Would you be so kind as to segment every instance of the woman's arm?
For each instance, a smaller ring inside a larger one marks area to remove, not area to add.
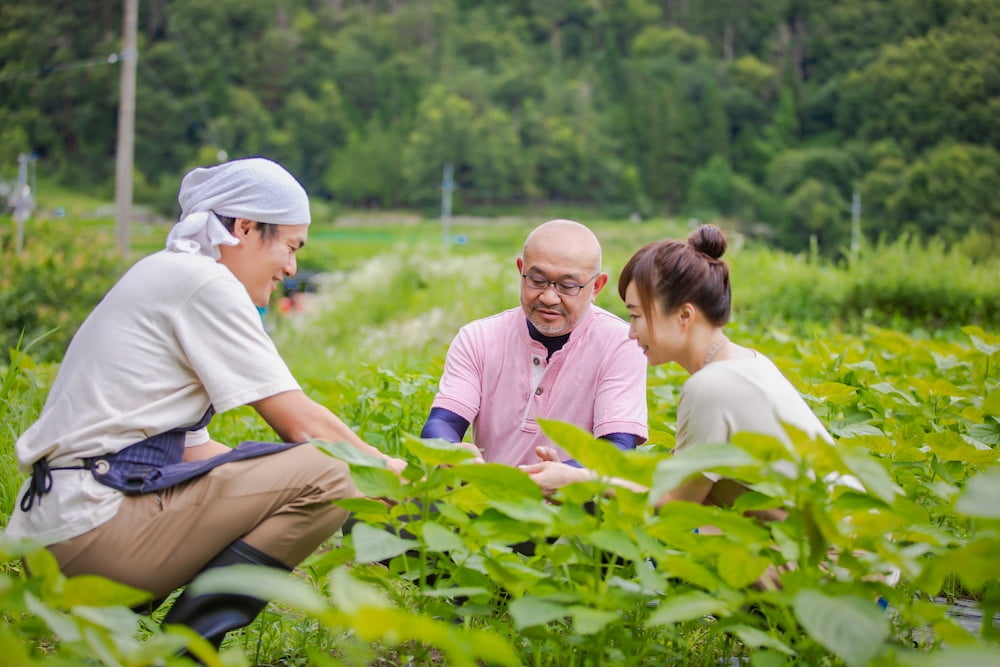
[[[300,389],[277,394],[250,404],[267,422],[285,442],[302,442],[313,438],[330,442],[346,441],[361,452],[385,459],[390,470],[400,473],[407,463],[401,459],[390,457],[365,442],[331,411],[308,397]]]

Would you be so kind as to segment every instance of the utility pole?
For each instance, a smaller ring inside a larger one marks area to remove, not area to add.
[[[452,205],[452,191],[454,190],[453,167],[452,163],[446,163],[443,168],[442,181],[441,218],[442,240],[446,248],[451,245],[451,236],[450,229]]]
[[[851,214],[851,229],[850,250],[851,262],[855,261],[861,244],[861,215],[862,209],[860,193],[856,190],[852,194]]]
[[[119,98],[116,162],[115,212],[117,239],[120,253],[124,256],[128,256],[130,249],[130,230],[132,199],[135,108],[136,69],[138,54],[136,43],[137,26],[138,0],[125,0],[123,14],[123,44],[121,56],[120,94]]]

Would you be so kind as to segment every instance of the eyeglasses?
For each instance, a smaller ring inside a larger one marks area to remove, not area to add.
[[[583,288],[595,279],[600,273],[594,275],[593,277],[582,284],[567,280],[553,281],[541,275],[527,273],[522,275],[525,285],[534,290],[543,291],[548,289],[550,285],[554,287],[557,293],[567,296],[577,296]]]

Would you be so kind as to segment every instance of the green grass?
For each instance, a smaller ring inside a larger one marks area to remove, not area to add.
[[[839,440],[835,449],[797,440],[794,455],[813,468],[863,474],[873,492],[846,495],[807,477],[791,480],[770,474],[763,462],[774,454],[766,440],[740,443],[756,463],[733,473],[757,482],[762,492],[799,508],[784,526],[761,527],[732,512],[709,516],[697,507],[652,515],[641,498],[624,493],[603,500],[596,486],[567,487],[554,505],[543,503],[513,470],[441,466],[458,454],[435,450],[412,439],[426,417],[450,338],[467,321],[517,304],[518,282],[513,260],[536,220],[454,221],[451,231],[467,242],[444,246],[437,221],[388,216],[345,222],[315,222],[301,265],[327,272],[304,312],[283,316],[273,307],[266,318],[282,354],[308,394],[340,415],[373,445],[409,457],[413,479],[405,486],[360,462],[354,470],[370,492],[399,500],[393,512],[380,505],[354,507],[373,524],[399,529],[401,514],[416,513],[415,542],[401,546],[380,529],[333,541],[306,562],[292,582],[242,576],[237,586],[262,586],[279,601],[255,623],[226,642],[253,664],[475,664],[475,660],[542,665],[595,664],[717,664],[731,656],[752,655],[755,664],[920,664],[920,659],[986,661],[997,652],[996,630],[969,636],[926,600],[942,592],[981,600],[986,611],[1000,606],[994,556],[1000,550],[996,469],[1000,440],[1000,340],[990,327],[961,329],[970,322],[950,321],[935,329],[897,314],[899,330],[874,325],[875,315],[843,316],[844,295],[880,275],[909,276],[905,250],[880,249],[869,266],[843,267],[735,243],[731,255],[737,312],[730,335],[774,358]],[[44,650],[70,664],[112,657],[125,665],[170,654],[179,636],[120,614],[129,593],[90,582],[63,582],[42,553],[0,537],[0,612],[9,622],[0,627],[0,652],[46,663]],[[0,499],[5,523],[22,476],[13,465],[13,441],[36,416],[58,364],[34,358],[40,343],[0,364]],[[613,278],[598,303],[621,314],[613,279],[632,251],[649,240],[688,232],[683,222],[592,223],[605,248],[605,266]],[[677,391],[685,373],[673,365],[649,370],[651,442],[643,456],[666,461],[673,439]],[[275,437],[251,409],[240,407],[213,420],[213,437],[228,443]],[[781,558],[801,563],[782,593],[765,594],[747,589],[745,565]],[[594,468],[648,483],[670,467],[634,466],[610,453],[593,459]],[[708,520],[726,522],[729,537],[698,541],[686,524]],[[135,227],[135,254],[160,247],[166,227]],[[83,248],[89,238],[109,238],[114,225],[99,219],[74,228]],[[904,571],[901,585],[889,588],[863,579],[892,565]],[[469,605],[457,607],[434,588],[451,583],[467,590]],[[367,562],[366,553],[399,547],[390,570]],[[536,557],[522,558],[506,552],[507,544],[536,540]],[[420,514],[411,498],[439,501],[440,514]],[[588,439],[565,432],[567,449],[594,450]],[[897,615],[872,613],[878,595],[888,598]],[[924,264],[939,273],[946,265],[931,248]],[[830,548],[841,554],[836,567],[818,568]],[[599,511],[590,516],[578,509],[597,494]],[[33,577],[24,577],[20,555],[32,561]],[[568,539],[551,545],[542,537],[554,531]],[[920,653],[909,647],[910,636],[919,637]]]

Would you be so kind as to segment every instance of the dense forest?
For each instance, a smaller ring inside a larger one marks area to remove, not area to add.
[[[814,244],[834,255],[849,242],[852,200],[858,195],[867,236],[934,235],[983,255],[997,252],[1000,219],[1000,4],[994,0],[534,0],[140,0],[135,198],[172,215],[179,174],[192,165],[216,162],[219,156],[266,155],[285,163],[315,195],[348,207],[433,209],[440,196],[442,166],[454,164],[457,210],[501,210],[538,203],[584,205],[621,218],[663,214],[720,219],[795,250]],[[122,2],[100,0],[5,0],[0,6],[0,178],[16,173],[18,153],[34,152],[42,169],[67,186],[112,192],[119,72],[111,56],[121,50]]]

